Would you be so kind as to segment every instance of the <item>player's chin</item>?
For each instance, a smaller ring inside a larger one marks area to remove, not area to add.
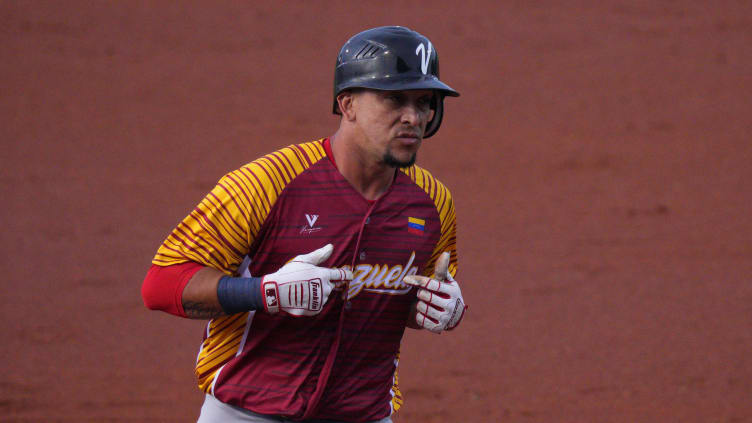
[[[416,160],[417,156],[417,152],[395,152],[389,151],[385,153],[383,160],[385,164],[391,167],[400,168],[404,168],[413,166]]]

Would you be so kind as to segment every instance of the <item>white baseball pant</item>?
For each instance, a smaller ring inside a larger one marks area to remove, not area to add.
[[[207,394],[198,420],[197,423],[295,423],[295,421],[282,418],[282,417],[263,415],[259,414],[221,402],[211,395]],[[391,417],[386,417],[369,423],[392,423]],[[330,421],[320,421],[320,423],[345,423],[343,422]]]

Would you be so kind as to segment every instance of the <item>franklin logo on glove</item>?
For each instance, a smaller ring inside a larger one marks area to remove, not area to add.
[[[315,310],[320,310],[321,308],[320,298],[321,284],[320,280],[316,280],[314,281],[309,281],[309,285],[311,290],[311,308]]]

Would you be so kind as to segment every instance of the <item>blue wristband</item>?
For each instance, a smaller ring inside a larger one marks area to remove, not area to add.
[[[261,278],[255,277],[250,278],[223,276],[219,281],[217,288],[217,296],[220,304],[225,313],[229,314],[257,310],[264,310],[264,303],[260,288],[261,282]]]

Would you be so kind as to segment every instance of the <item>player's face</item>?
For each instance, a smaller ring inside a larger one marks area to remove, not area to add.
[[[434,113],[430,106],[435,93],[431,90],[379,91],[375,90],[364,90],[357,93],[355,104],[358,124],[365,136],[365,147],[377,161],[391,167],[409,167],[415,162],[417,152],[421,145],[424,133],[427,125],[433,117]]]

